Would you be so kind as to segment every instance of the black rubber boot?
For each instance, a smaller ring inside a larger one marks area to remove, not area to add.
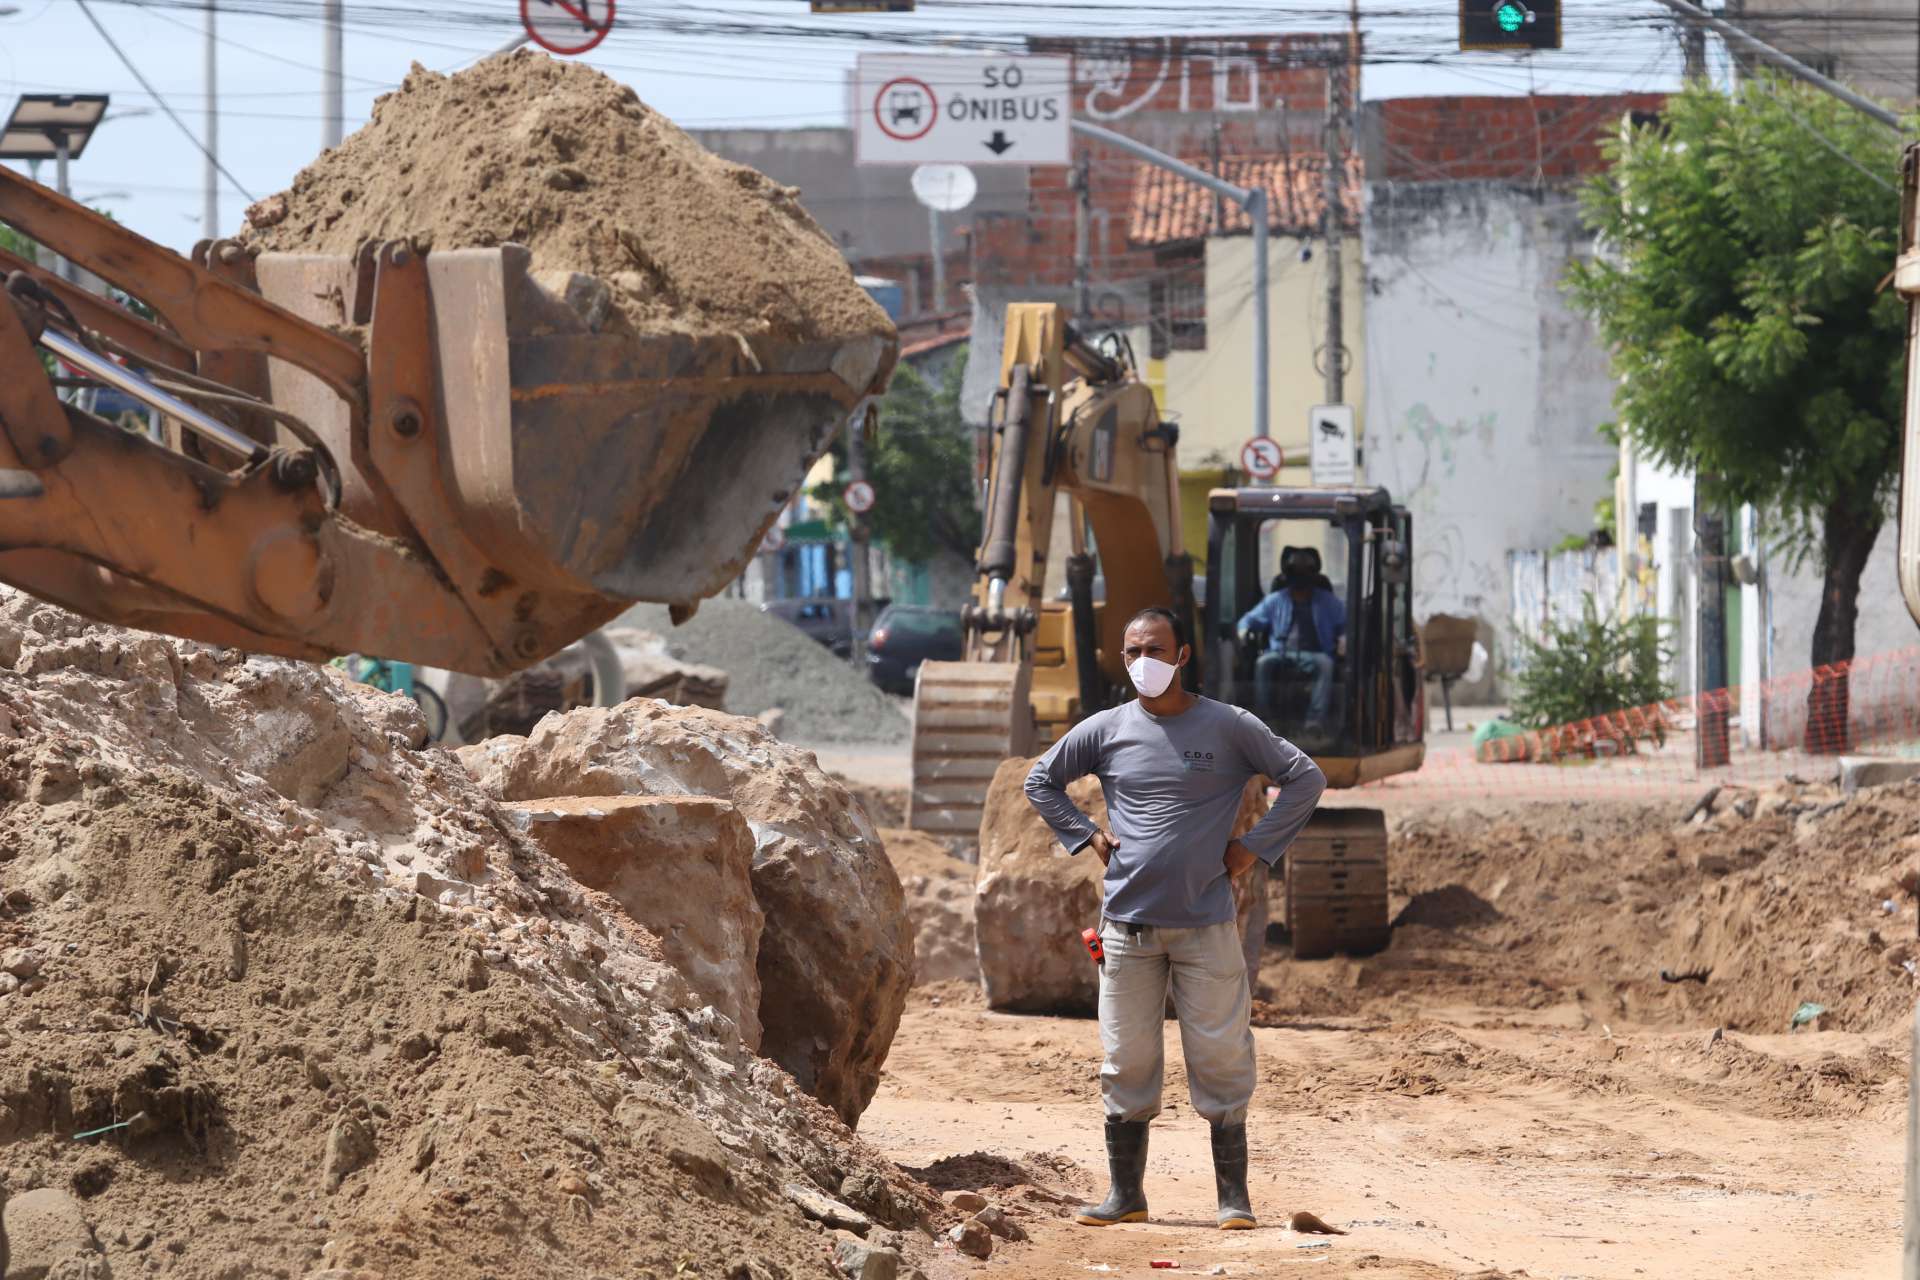
[[[1211,1128],[1212,1149],[1215,1173],[1218,1205],[1218,1225],[1221,1230],[1253,1229],[1256,1225],[1247,1186],[1248,1154],[1245,1124],[1226,1126],[1216,1125]]]
[[[1076,1213],[1076,1222],[1082,1225],[1103,1226],[1147,1220],[1148,1210],[1143,1185],[1148,1148],[1148,1121],[1129,1122],[1108,1118],[1105,1125],[1105,1137],[1110,1169],[1110,1189],[1104,1201],[1096,1206],[1082,1206]]]

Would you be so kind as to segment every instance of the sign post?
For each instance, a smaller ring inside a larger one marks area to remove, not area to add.
[[[1357,473],[1353,408],[1346,404],[1314,406],[1309,415],[1310,468],[1312,484],[1316,486],[1348,486],[1357,483]]]
[[[1063,165],[1070,163],[1070,60],[1063,57],[1024,56],[871,54],[859,57],[855,78],[856,160],[865,165],[948,163],[968,164]]]

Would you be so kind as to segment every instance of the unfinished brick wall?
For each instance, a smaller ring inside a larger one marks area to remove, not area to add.
[[[1392,99],[1368,104],[1373,144],[1367,154],[1369,180],[1422,182],[1476,180],[1547,181],[1580,177],[1603,170],[1602,141],[1617,132],[1622,118],[1632,112],[1655,114],[1665,107],[1666,94],[1638,93],[1614,95],[1561,95],[1522,97],[1437,97]]]

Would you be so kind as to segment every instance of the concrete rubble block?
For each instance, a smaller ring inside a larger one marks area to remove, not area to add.
[[[43,1187],[8,1198],[0,1218],[0,1265],[7,1280],[107,1280],[111,1270],[86,1220],[80,1202],[65,1191]]]
[[[1023,784],[1032,761],[1003,760],[990,784],[980,836],[980,854],[975,885],[975,920],[977,952],[983,991],[991,1008],[1036,1013],[1091,1014],[1098,1003],[1098,971],[1081,938],[1082,931],[1099,923],[1102,864],[1089,850],[1068,858],[1051,831],[1025,798]],[[1105,805],[1097,781],[1088,777],[1071,784],[1068,796],[1099,825],[1106,825]]]
[[[1844,756],[1839,761],[1841,793],[1850,795],[1864,789],[1900,783],[1920,776],[1920,759]]]
[[[913,938],[901,888],[870,819],[846,789],[823,773],[811,753],[782,744],[753,719],[635,699],[615,708],[582,708],[543,720],[527,738],[502,737],[460,750],[459,757],[484,790],[503,801],[614,795],[704,795],[732,801],[756,838],[751,883],[765,919],[758,957],[762,1053],[853,1126],[874,1093],[913,979]]]
[[[980,835],[975,898],[976,944],[983,990],[991,1008],[1032,1013],[1091,1014],[1097,1009],[1099,971],[1087,951],[1081,932],[1098,924],[1102,900],[1102,864],[1089,849],[1071,857],[1024,795],[1024,781],[1033,761],[1014,759],[1001,762],[989,787]],[[1102,830],[1107,826],[1106,806],[1098,781],[1088,776],[1069,785],[1068,796]],[[1237,836],[1249,830],[1267,810],[1264,787],[1258,779],[1249,783],[1234,830]],[[1252,894],[1235,893],[1242,928],[1255,904]]]
[[[567,868],[581,884],[609,895],[641,926],[661,938],[665,958],[686,977],[696,999],[734,1020],[748,1049],[759,1051],[761,984],[756,968],[765,918],[752,889],[754,834],[734,804],[708,796],[617,795],[513,801],[501,805],[512,822]]]
[[[863,1236],[872,1228],[873,1222],[868,1216],[814,1187],[799,1183],[788,1183],[783,1188],[783,1195],[807,1216],[832,1228],[842,1228]]]
[[[856,1238],[842,1237],[835,1243],[834,1260],[837,1270],[849,1280],[895,1280],[899,1273],[900,1255],[896,1250],[869,1244]]]
[[[881,833],[889,858],[902,883],[908,913],[914,927],[915,985],[955,980],[978,982],[979,968],[975,947],[974,867],[953,855],[925,833],[902,828],[882,828]]]
[[[1011,1241],[1024,1241],[1028,1235],[1021,1226],[1009,1217],[1005,1210],[998,1206],[990,1204],[974,1212],[974,1218],[986,1226],[997,1237]]]
[[[988,1226],[974,1216],[948,1230],[947,1237],[960,1252],[979,1259],[986,1259],[991,1255],[993,1247],[993,1236]]]

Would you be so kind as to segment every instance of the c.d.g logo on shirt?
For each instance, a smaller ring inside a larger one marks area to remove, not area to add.
[[[1206,751],[1188,750],[1182,752],[1184,770],[1188,772],[1212,772],[1214,768],[1214,753]]]

